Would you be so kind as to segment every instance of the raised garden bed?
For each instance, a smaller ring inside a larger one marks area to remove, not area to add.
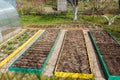
[[[21,50],[21,48],[18,50],[16,50],[26,42],[28,41],[28,39],[34,35],[35,35],[34,38],[36,36],[39,31],[37,30],[26,30],[24,31],[12,39],[10,39],[5,43],[1,45],[0,46],[0,67],[4,65],[2,64],[5,64],[9,59],[13,57],[16,53],[17,52]],[[26,43],[24,46],[27,45]]]
[[[0,55],[4,55],[3,54],[8,56],[9,55],[13,52],[15,51],[13,50],[15,50],[20,46],[32,36],[38,31],[36,30],[37,31],[33,30],[27,30],[25,31],[19,35],[15,38],[9,41],[5,44],[3,44],[0,48]],[[0,56],[0,58],[2,58],[2,56]],[[1,60],[2,60],[3,59],[1,59]]]
[[[66,32],[62,48],[60,52],[59,58],[57,62],[57,64],[55,70],[55,76],[62,77],[80,78],[88,79],[93,77],[93,75],[92,75],[90,66],[89,57],[87,54],[86,46],[84,38],[83,31],[81,30],[71,30]]]
[[[2,31],[2,36],[4,36],[16,30],[18,28],[11,28],[13,29],[9,29]]]
[[[9,68],[10,71],[20,72],[31,73],[35,73],[39,74],[43,72],[45,66],[49,57],[52,52],[57,40],[59,36],[60,32],[58,29],[49,29],[47,30],[46,30],[44,34],[35,41],[35,43],[33,43],[33,45],[27,49],[26,50],[26,51],[22,53],[24,54],[20,56]]]
[[[69,29],[86,29],[95,30],[93,29],[97,30],[95,29],[99,30],[103,29],[102,26],[98,25],[93,25],[89,26],[91,25],[87,25],[73,24],[60,24],[62,25],[57,24],[53,25],[55,24],[51,25],[31,25],[24,27],[27,28],[35,28],[39,29],[43,28],[41,29],[46,28],[44,29],[51,28],[56,28]]]
[[[90,31],[89,34],[96,50],[97,51],[100,62],[106,77],[108,80],[120,80],[120,46],[118,42],[111,34],[106,31],[102,30],[98,31]]]

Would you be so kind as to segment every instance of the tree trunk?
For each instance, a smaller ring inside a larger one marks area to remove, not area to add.
[[[73,20],[77,20],[77,19],[78,7],[76,6],[74,7],[73,8],[73,13],[74,17]]]
[[[108,20],[108,25],[112,25],[113,24],[109,21]]]
[[[120,10],[120,0],[118,1],[119,7]]]

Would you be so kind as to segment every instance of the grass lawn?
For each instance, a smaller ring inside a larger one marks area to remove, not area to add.
[[[106,20],[102,17],[98,15],[91,16],[85,15],[78,15],[78,21],[73,21],[72,18],[73,15],[71,14],[50,14],[48,15],[24,15],[20,16],[21,24],[23,26],[29,25],[32,24],[99,24],[103,26],[105,30],[109,31],[110,32],[120,41],[120,16],[118,16],[115,20],[115,22],[111,25],[110,26],[106,24]],[[112,17],[112,15],[108,14],[110,15],[106,14],[110,17]]]
[[[82,15],[78,15],[78,20],[77,21],[73,21],[72,19],[73,15],[71,14],[49,14],[47,15],[24,15],[20,16],[21,18],[21,22],[22,26],[24,26],[32,24],[98,24],[106,22],[105,21],[101,16],[96,16],[98,15],[92,16]]]
[[[20,73],[8,72],[6,73],[0,74],[0,80],[96,80],[94,79],[78,79],[66,78],[62,79],[64,78],[60,78],[53,76],[49,77],[37,74],[32,74]]]

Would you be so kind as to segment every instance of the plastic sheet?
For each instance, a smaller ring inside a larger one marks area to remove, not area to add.
[[[11,4],[15,7],[16,7],[16,0],[3,0]]]
[[[19,27],[20,25],[19,15],[18,14],[16,9],[10,4],[2,0],[0,2],[0,30],[4,30],[5,28],[12,27]]]
[[[11,32],[12,32],[16,29],[20,28],[20,21],[19,16],[15,7],[14,7],[10,4],[7,2],[3,0],[0,0],[0,33],[3,35],[1,36],[5,35],[4,36]],[[1,37],[0,40],[2,41]]]

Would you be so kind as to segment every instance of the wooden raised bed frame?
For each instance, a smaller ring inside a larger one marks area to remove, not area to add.
[[[60,54],[59,54],[59,57],[55,68],[55,71],[54,71],[55,76],[57,76],[57,77],[64,77],[64,78],[71,77],[71,78],[82,78],[82,79],[90,79],[93,78],[92,70],[91,70],[90,60],[89,60],[89,54],[87,54],[87,49],[85,49],[86,52],[85,52],[85,54],[82,53],[75,53],[81,55],[81,57],[83,57],[83,55],[85,55],[86,54],[87,57],[86,58],[87,58],[87,62],[89,62],[87,63],[88,65],[85,65],[90,67],[86,69],[85,71],[84,70],[82,70],[83,73],[79,73],[79,71],[76,72],[76,69],[75,72],[74,71],[71,72],[72,71],[68,72],[69,70],[68,71],[65,71],[65,70],[61,71],[61,70],[58,70],[58,67],[60,68],[60,66],[59,63],[61,59],[61,56],[62,56],[62,52],[64,48],[64,44],[65,44],[65,38],[66,38],[66,35],[65,35],[64,41],[63,41],[63,45],[61,49]],[[81,35],[83,37],[84,45],[86,47],[85,40],[84,40],[84,35]],[[68,65],[65,65],[63,66],[63,65],[61,65],[63,67]],[[81,68],[83,67],[83,64],[81,65],[82,67]],[[77,31],[81,31],[81,30],[77,30]],[[78,45],[80,47],[80,45]],[[76,32],[76,29],[75,32]],[[82,33],[83,33],[83,30]],[[68,60],[67,61],[69,62]],[[64,68],[61,68],[64,69]],[[69,53],[68,53],[70,55]],[[79,64],[79,62],[78,63]],[[86,62],[85,63],[86,64]],[[74,30],[73,30],[74,31]],[[72,38],[73,39],[73,38]],[[78,40],[78,39],[77,40]],[[74,56],[75,57],[75,56]],[[71,58],[70,58],[71,59]],[[76,59],[76,58],[75,58]],[[82,62],[83,63],[83,62]],[[79,66],[80,67],[80,66]],[[85,68],[85,67],[84,67]],[[71,69],[71,68],[70,69]]]
[[[0,67],[2,67],[4,65],[12,58],[24,48],[37,36],[41,31],[40,29],[39,31],[38,31],[31,37],[22,45],[19,47],[13,52],[3,60],[0,62]],[[8,41],[1,45],[1,46],[5,44],[12,39],[9,39]],[[15,37],[17,37],[16,35]],[[13,37],[13,39],[14,39],[14,38]]]
[[[44,62],[42,63],[40,68],[18,68],[11,66],[14,65],[17,61],[18,60],[22,57],[21,55],[9,68],[10,71],[21,72],[28,73],[32,73],[41,74],[42,73],[44,69],[51,54],[53,50],[58,39],[61,32],[62,31],[58,31],[57,35],[52,45],[52,47],[51,47],[49,52],[48,53],[48,54],[45,58]],[[30,48],[29,46],[28,50],[27,48],[25,52],[22,53],[25,54]],[[38,39],[42,39],[40,37],[34,42],[38,41]],[[31,44],[34,45],[36,43]],[[44,32],[43,36],[45,34]]]
[[[104,60],[98,47],[92,33],[94,31],[89,31],[89,35],[91,39],[95,49],[96,49],[100,63],[105,74],[105,77],[109,80],[120,80],[120,74],[119,76],[111,75],[108,69],[107,65],[106,65]],[[111,39],[113,39],[115,43],[116,41],[116,45],[117,44],[120,46],[119,42],[108,32],[106,30],[107,35],[111,37]],[[120,56],[120,55],[119,54],[119,56]],[[104,55],[104,57],[105,57],[105,56]],[[114,57],[114,56],[113,55],[113,57]],[[117,66],[116,65],[116,67],[117,67]]]

